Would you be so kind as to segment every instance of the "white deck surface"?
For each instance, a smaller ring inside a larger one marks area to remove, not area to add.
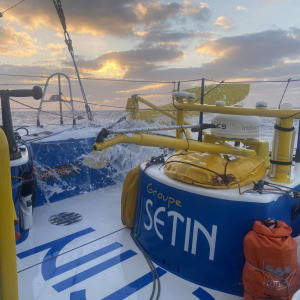
[[[120,210],[121,186],[113,186],[97,191],[36,208],[34,212],[34,228],[30,230],[27,240],[17,246],[19,289],[20,300],[61,300],[90,300],[149,299],[152,291],[152,275],[144,257],[135,244],[130,235],[130,230],[123,225],[120,218]],[[158,267],[160,275],[161,291],[159,299],[165,300],[172,299],[184,300],[193,299],[210,300],[217,299],[228,300],[243,299],[232,295],[225,294],[196,285]],[[66,226],[53,225],[48,221],[49,217],[62,212],[73,212],[81,214],[83,218],[80,222]],[[34,248],[36,251],[27,251]]]

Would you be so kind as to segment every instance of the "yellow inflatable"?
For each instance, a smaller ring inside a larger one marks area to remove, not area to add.
[[[121,219],[124,225],[130,228],[133,228],[135,215],[137,197],[138,185],[140,166],[140,164],[128,172],[124,182],[123,185],[122,195],[121,200]]]
[[[190,152],[183,150],[177,152],[168,159],[164,167],[164,171],[166,175],[174,179],[187,183],[199,186],[210,188],[224,189],[227,188],[236,188],[250,184],[254,181],[260,180],[265,174],[266,170],[264,160],[261,158],[256,156],[250,157],[237,157],[225,155],[205,153],[195,152]]]

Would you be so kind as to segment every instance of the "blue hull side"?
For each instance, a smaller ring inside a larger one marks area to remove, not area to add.
[[[109,165],[105,168],[99,169],[92,168],[84,164],[84,156],[92,152],[92,146],[96,138],[83,138],[81,139],[71,139],[60,141],[33,143],[31,145],[34,160],[34,164],[37,170],[38,181],[35,206],[40,206],[48,202],[54,202],[78,195],[85,192],[89,192],[115,183],[111,176],[115,172]]]

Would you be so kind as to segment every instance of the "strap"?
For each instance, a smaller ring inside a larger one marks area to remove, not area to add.
[[[276,124],[274,125],[274,129],[276,129],[280,131],[287,132],[291,132],[295,130],[295,127],[294,126],[290,128],[285,128],[280,126]]]
[[[285,285],[287,292],[279,298],[277,299],[281,299],[285,297],[291,295],[289,294],[296,292],[292,290],[291,291],[290,281],[291,283],[291,278],[295,275],[296,271],[296,269],[292,270],[289,275],[285,278],[278,275],[276,273],[265,270],[258,268],[253,265],[247,260],[246,259],[246,264],[257,271],[262,273],[265,274],[269,274],[273,276],[278,279]],[[268,298],[263,298],[255,296],[256,298],[261,299],[266,299]],[[246,292],[251,295],[247,290]]]
[[[272,164],[281,165],[285,166],[292,165],[292,161],[288,162],[277,161],[273,160],[270,159],[270,163]]]

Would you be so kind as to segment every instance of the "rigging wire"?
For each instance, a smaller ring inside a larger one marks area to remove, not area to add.
[[[200,81],[203,79],[191,79],[187,80],[169,81],[146,80],[132,79],[124,79],[108,78],[86,77],[81,77],[82,80],[113,81],[127,82],[144,83],[162,83],[175,84],[180,81],[180,82],[184,83],[191,82]],[[288,80],[291,82],[299,82],[300,78],[298,79],[276,80],[259,80],[231,81],[227,81],[223,80],[224,85],[225,84],[250,83],[284,83],[288,82]],[[50,76],[42,75],[34,75],[18,74],[14,74],[0,73],[0,76],[22,77],[33,78],[46,78],[46,79]],[[213,80],[204,78],[205,81],[217,83],[222,83],[222,81]],[[72,80],[77,80],[78,78],[70,76],[67,76]]]
[[[107,105],[95,103],[90,103],[90,105],[93,105],[103,107],[115,108],[125,110],[134,110],[134,108],[128,108],[119,106]],[[14,99],[10,98],[10,100],[16,103],[24,106],[28,109],[38,110],[38,108],[25,104]],[[176,110],[166,109],[161,109],[157,112],[165,112],[163,111],[172,112],[176,112]],[[55,113],[43,110],[40,111],[42,112],[59,116],[61,115]],[[150,109],[144,108],[146,109],[141,108],[138,110],[143,111],[153,111],[153,109],[149,108]],[[73,100],[73,102],[84,103],[81,101],[77,100]],[[67,116],[65,117],[70,118],[72,118],[73,117]],[[13,108],[16,109],[21,109],[19,108]],[[79,116],[80,118],[80,115]]]
[[[77,116],[77,119],[83,119],[85,118],[81,115],[73,108],[74,111]],[[64,102],[63,103],[71,112],[72,110],[69,105],[71,104]],[[61,93],[61,95],[64,99],[64,100],[68,101],[66,97]],[[73,99],[72,101],[74,101]]]
[[[291,80],[291,79],[292,78],[288,79],[286,86],[280,101],[278,105],[278,109],[280,109],[280,106],[285,95],[287,89]]]
[[[10,98],[8,98],[12,101],[19,104],[24,106],[30,109],[37,110],[39,110],[39,108],[34,107],[20,102],[14,99]],[[52,112],[41,110],[42,112],[47,113],[53,115],[55,115],[59,116],[61,115],[53,112]],[[73,118],[69,116],[65,116],[65,117],[73,119]]]
[[[53,0],[54,5],[56,9],[64,31],[65,42],[68,48],[70,54],[72,58],[75,69],[80,87],[83,98],[84,99],[85,107],[89,121],[93,121],[93,117],[88,103],[86,97],[81,80],[77,66],[74,55],[74,49],[73,51],[72,41],[67,30],[65,18],[61,2],[60,0]]]
[[[215,89],[219,87],[219,86],[225,82],[224,80],[219,83],[214,87],[205,93],[203,96],[204,97]],[[201,100],[201,97],[200,97],[193,102],[195,103],[200,100]],[[200,87],[203,88],[205,87]]]
[[[26,86],[45,86],[45,84],[37,83],[0,83],[0,86],[21,86],[19,85]]]
[[[23,0],[19,2],[12,6],[0,13],[0,17],[2,17],[4,13],[19,5],[20,4],[26,0]]]

